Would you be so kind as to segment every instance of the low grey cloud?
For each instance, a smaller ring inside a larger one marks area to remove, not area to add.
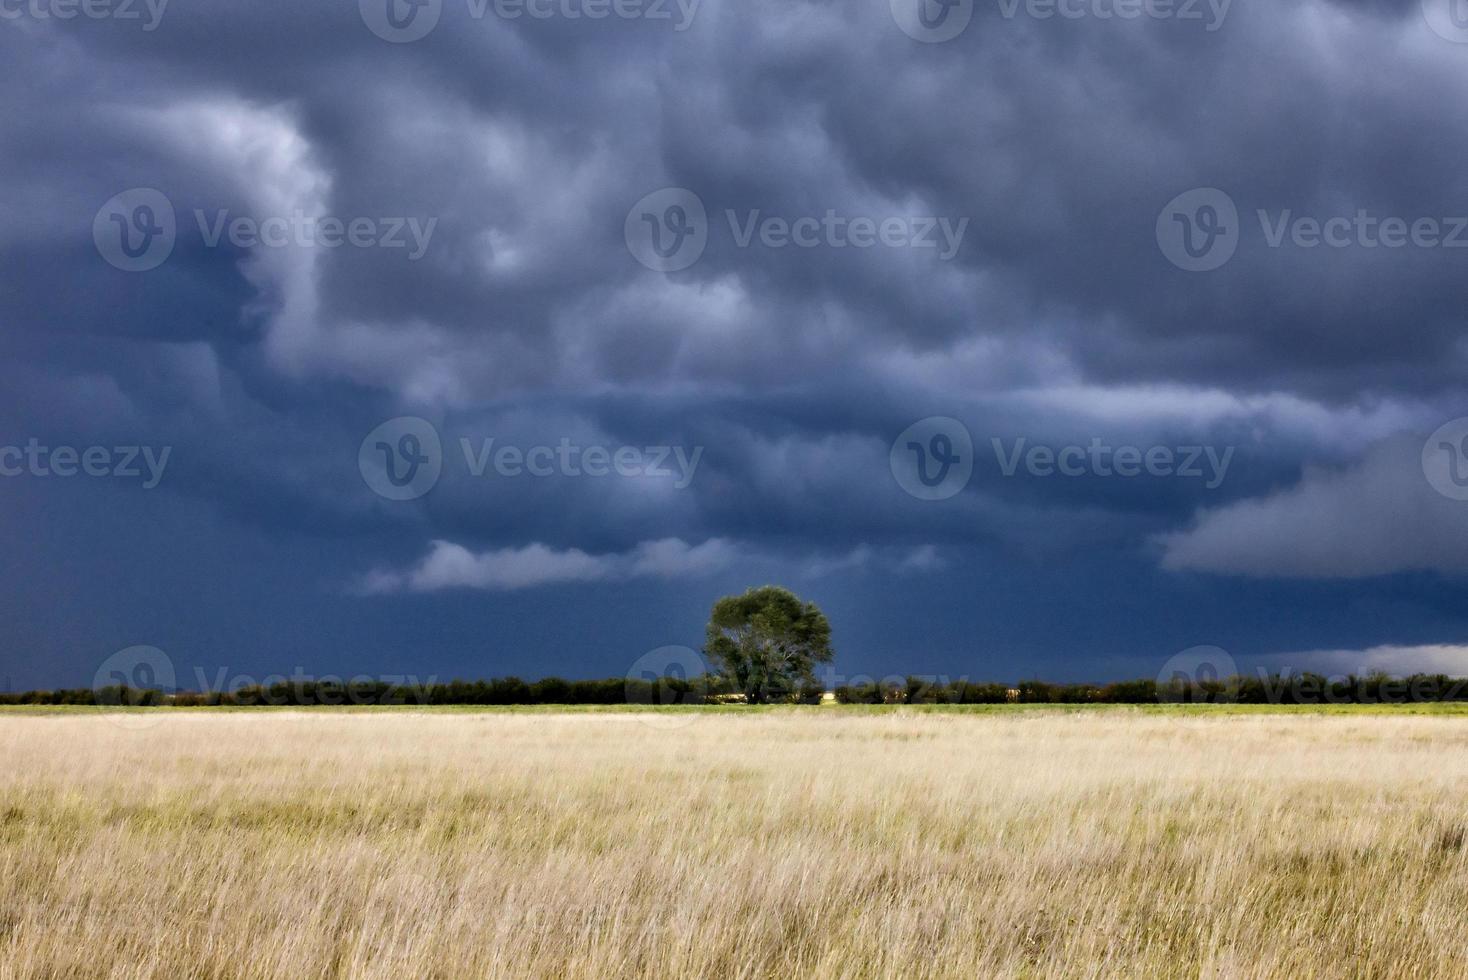
[[[557,584],[599,581],[614,578],[667,577],[701,574],[727,567],[735,555],[731,544],[718,538],[692,547],[677,538],[645,543],[625,555],[591,555],[579,549],[556,550],[537,543],[520,548],[499,549],[477,554],[449,541],[435,541],[429,554],[406,573],[379,571],[369,574],[360,585],[367,594],[401,591],[429,592],[455,588],[506,591]]]
[[[424,593],[456,589],[508,591],[578,583],[656,579],[702,578],[736,567],[783,566],[787,573],[805,580],[822,578],[840,572],[864,568],[879,558],[873,548],[863,545],[841,555],[807,556],[793,560],[719,537],[694,545],[675,538],[644,542],[624,553],[590,554],[578,548],[556,549],[537,542],[520,548],[498,549],[477,553],[449,541],[434,541],[428,554],[404,571],[377,569],[360,579],[355,588],[366,596],[406,591]],[[939,571],[944,563],[933,547],[927,546],[884,556],[894,570],[903,574]]]
[[[1468,677],[1468,645],[1456,644],[1430,645],[1383,645],[1361,650],[1315,650],[1278,654],[1268,659],[1279,670],[1307,671],[1328,676],[1365,676],[1378,673],[1400,676],[1415,674],[1443,674],[1455,677]]]
[[[1403,435],[1378,442],[1357,462],[1338,468],[1309,467],[1298,484],[1263,497],[1245,499],[1202,512],[1190,528],[1161,535],[1162,567],[1174,571],[1201,571],[1262,577],[1357,578],[1413,571],[1434,571],[1453,574],[1468,571],[1468,503],[1444,495],[1432,486],[1423,470],[1423,436]]]

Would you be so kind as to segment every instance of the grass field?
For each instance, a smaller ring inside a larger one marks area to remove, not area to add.
[[[1468,721],[1452,710],[1210,711],[1167,709],[931,711],[821,708],[660,713],[588,711],[140,711],[109,718],[94,711],[0,710],[0,977],[953,976],[1468,976]]]

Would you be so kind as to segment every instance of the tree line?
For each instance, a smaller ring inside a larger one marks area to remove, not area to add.
[[[159,707],[317,707],[347,705],[369,706],[698,705],[751,702],[726,675],[711,674],[689,678],[570,680],[553,677],[530,682],[514,677],[405,686],[375,681],[327,681],[297,680],[220,692],[169,692],[120,686],[0,693],[0,705],[61,705]],[[1468,678],[1422,674],[1400,677],[1378,674],[1332,678],[1308,673],[1288,675],[1246,676],[1200,681],[1133,680],[1106,684],[1057,684],[1034,680],[1012,684],[938,680],[927,677],[837,685],[833,700],[847,705],[1114,704],[1152,704],[1163,703],[1304,705],[1468,702]],[[757,704],[819,704],[827,690],[819,684],[785,685],[773,680],[763,685]]]
[[[712,669],[700,676],[569,680],[553,677],[530,682],[515,678],[407,685],[368,680],[291,680],[221,692],[169,692],[120,686],[0,695],[0,704],[173,706],[494,705],[695,705],[735,701],[748,704],[819,704],[827,693],[815,667],[834,661],[829,620],[814,603],[803,601],[785,588],[767,586],[717,600],[708,621],[704,653]],[[1268,704],[1391,704],[1468,701],[1468,679],[1422,674],[1399,678],[1382,673],[1334,678],[1304,672],[1300,674],[1125,681],[1102,685],[1049,683],[1033,679],[1014,685],[916,677],[845,683],[834,688],[834,700],[844,704],[1149,704],[1163,702]]]

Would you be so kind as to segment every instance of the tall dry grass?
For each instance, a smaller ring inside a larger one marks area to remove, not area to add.
[[[690,718],[686,727],[654,728],[635,715],[169,713],[145,731],[124,731],[100,716],[0,717],[0,976],[12,977],[1031,976],[1468,976],[1468,856],[1468,722],[1440,718],[1248,716],[1178,720],[1121,711],[1085,714],[859,715],[827,710]]]

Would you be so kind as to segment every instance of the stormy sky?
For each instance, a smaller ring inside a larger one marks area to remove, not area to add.
[[[0,0],[0,682],[14,688],[88,684],[113,654],[142,644],[165,652],[180,687],[272,674],[621,677],[654,649],[699,645],[709,606],[719,595],[774,581],[820,603],[832,618],[839,675],[921,673],[995,680],[1149,677],[1190,647],[1219,646],[1242,666],[1468,671],[1468,6],[1457,0],[399,0]]]

